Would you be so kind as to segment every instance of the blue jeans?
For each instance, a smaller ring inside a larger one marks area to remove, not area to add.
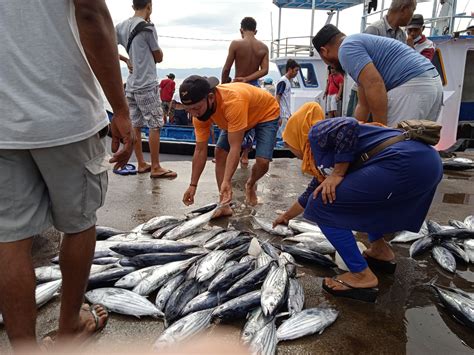
[[[271,161],[273,156],[273,151],[275,146],[277,131],[278,133],[278,117],[277,119],[257,124],[253,129],[255,130],[256,152],[256,157],[264,158]],[[216,146],[228,152],[230,151],[230,146],[228,140],[228,134],[226,130],[222,130],[218,140]]]

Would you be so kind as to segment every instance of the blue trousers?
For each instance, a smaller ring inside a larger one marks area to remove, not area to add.
[[[367,262],[360,252],[357,245],[356,240],[351,230],[331,227],[319,224],[320,229],[326,237],[338,252],[350,271],[354,273],[360,272],[368,267]],[[368,238],[371,243],[383,237],[383,234],[375,233],[368,233]]]

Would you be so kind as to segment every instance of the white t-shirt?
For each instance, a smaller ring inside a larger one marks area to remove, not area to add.
[[[2,49],[0,53],[0,118],[2,125],[0,132],[0,149],[31,149],[63,145],[87,139],[107,125],[108,121],[98,83],[86,59],[79,37],[73,0],[2,0],[0,15],[0,33],[2,33]],[[117,60],[111,57],[103,60]]]
[[[280,118],[289,118],[291,115],[291,83],[289,79],[284,75],[278,80],[276,88],[276,95],[281,95],[280,102]]]

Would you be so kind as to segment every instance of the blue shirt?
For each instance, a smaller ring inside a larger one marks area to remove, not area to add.
[[[399,86],[427,71],[434,68],[430,61],[410,47],[394,39],[366,34],[356,34],[345,37],[339,49],[339,60],[343,69],[357,82],[361,71],[368,63],[373,63],[376,68],[382,77],[387,91]]]
[[[316,166],[325,177],[331,174],[336,163],[347,162],[352,162],[358,158],[364,153],[369,151],[379,144],[387,139],[402,134],[400,130],[370,125],[360,124],[355,118],[346,118],[342,117],[323,120],[315,124],[311,129],[309,133],[308,138]],[[313,179],[306,191],[302,194],[298,200],[301,206],[306,207],[307,200],[318,184],[316,179]],[[367,163],[375,163],[384,155],[380,154],[371,158]]]

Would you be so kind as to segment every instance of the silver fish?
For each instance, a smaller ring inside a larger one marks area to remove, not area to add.
[[[169,324],[173,323],[178,319],[186,305],[188,303],[196,296],[198,295],[200,286],[199,283],[194,280],[185,280],[182,284],[178,286],[166,304],[164,312],[165,314],[165,324],[166,328]]]
[[[470,215],[465,218],[464,223],[467,227],[469,229],[474,230],[474,215]]]
[[[289,277],[295,277],[297,272],[296,267],[297,265],[300,266],[300,265],[296,264],[294,257],[290,254],[286,252],[281,252],[279,260],[279,264],[280,266],[284,265],[287,271]]]
[[[226,294],[230,297],[234,297],[250,291],[256,288],[256,286],[263,282],[267,275],[273,264],[272,263],[257,268],[249,273],[230,287]]]
[[[189,248],[190,246],[179,241],[169,240],[155,239],[145,242],[135,243],[137,242],[124,242],[117,245],[111,247],[110,249],[115,252],[122,255],[129,257],[133,257],[137,255],[143,254],[158,253],[175,253],[182,252]]]
[[[232,299],[222,304],[214,309],[212,313],[212,318],[229,318],[234,319],[239,318],[246,315],[248,311],[258,306],[260,302],[261,296],[261,291],[257,290],[242,295]]]
[[[330,308],[310,308],[312,309],[307,309],[295,314],[281,324],[277,331],[277,337],[278,341],[296,339],[305,336],[317,333],[321,334],[327,327],[334,323],[338,316],[338,311]]]
[[[204,246],[205,243],[210,240],[217,235],[224,232],[226,230],[223,228],[219,227],[214,229],[206,230],[202,231],[181,239],[179,241],[186,244],[198,246]]]
[[[193,218],[184,222],[173,229],[164,235],[163,239],[179,240],[178,239],[186,237],[198,231],[208,223],[212,218],[215,212],[215,209],[206,213]]]
[[[304,243],[324,242],[328,242],[327,238],[321,233],[323,232],[305,232],[296,235],[284,238],[283,241],[299,242]]]
[[[296,219],[291,219],[288,224],[289,227],[294,230],[300,233],[311,232],[322,233],[321,229],[315,224],[311,223],[307,221]]]
[[[262,251],[258,256],[256,262],[256,268],[258,268],[269,264],[273,262],[274,261],[273,258],[264,252]]]
[[[255,334],[250,343],[250,349],[252,354],[265,355],[269,355],[276,354],[277,343],[278,343],[277,339],[275,321],[274,319],[269,322]]]
[[[186,260],[173,262],[161,266],[161,267],[154,270],[150,273],[141,281],[134,287],[133,291],[140,295],[144,296],[148,295],[160,287],[168,280],[173,277],[177,274],[184,271],[197,260],[200,256],[196,256]]]
[[[455,258],[456,259],[460,261],[465,263],[469,263],[469,255],[458,245],[452,241],[445,241],[441,243],[441,246],[445,248],[452,253]]]
[[[281,305],[286,301],[285,296],[288,283],[288,275],[285,266],[281,266],[274,269],[269,272],[262,286],[262,290],[261,305],[263,311],[265,315],[274,315]]]
[[[206,309],[210,309],[215,307],[222,303],[227,301],[229,299],[225,296],[225,292],[211,292],[207,291],[198,295],[186,304],[181,313],[184,317],[185,315]]]
[[[424,237],[415,241],[410,247],[409,252],[410,257],[412,258],[416,256],[421,254],[432,247],[434,243],[434,242],[433,238],[428,236],[429,237]]]
[[[137,233],[142,231],[142,227],[143,227],[145,223],[143,223],[139,225],[134,228],[129,232],[132,232]]]
[[[277,249],[270,241],[262,241],[261,244],[262,249],[271,257],[275,260],[278,260],[279,256],[280,256],[281,250]]]
[[[228,251],[219,250],[215,250],[206,255],[201,261],[198,266],[196,272],[196,279],[199,283],[209,279],[213,276],[218,272],[219,272],[226,262],[229,257]]]
[[[331,254],[336,252],[336,251],[332,244],[328,241],[323,241],[325,242],[316,242],[302,243],[298,243],[294,246],[301,248],[304,248],[317,252],[321,254]]]
[[[464,250],[468,257],[469,257],[470,263],[474,263],[474,239],[466,239],[463,244]]]
[[[219,234],[217,235],[213,238],[209,240],[204,244],[204,248],[213,250],[215,249],[225,242],[229,240],[231,240],[238,237],[242,232],[235,230],[231,230]]]
[[[469,227],[463,222],[458,220],[452,219],[451,218],[448,222],[449,225],[459,229],[465,229]]]
[[[241,339],[244,344],[248,344],[259,330],[261,329],[269,322],[274,318],[270,317],[264,315],[261,307],[259,307],[250,312],[247,321],[242,330],[241,335]]]
[[[420,228],[419,233],[425,235],[423,236],[427,236],[429,234],[428,229],[427,223],[425,220]]]
[[[293,235],[293,234],[292,230],[288,227],[283,225],[277,225],[274,229],[271,221],[268,221],[254,216],[253,218],[257,225],[259,226],[265,231],[271,234],[282,236],[289,236]]]
[[[255,262],[256,261],[252,260],[245,263],[239,263],[235,265],[225,268],[214,277],[208,288],[209,291],[214,292],[223,290],[227,290],[230,286],[254,269]]]
[[[247,256],[242,257],[239,262],[240,263],[242,263],[253,260],[257,260],[256,259],[255,257],[250,255],[245,255]]]
[[[287,305],[290,316],[294,314],[302,311],[304,305],[305,299],[303,286],[301,284],[298,280],[294,278],[289,278],[289,288]]]
[[[113,242],[132,242],[149,241],[153,239],[153,235],[145,232],[131,232],[129,233],[116,235],[104,241],[102,241],[104,244],[108,242],[108,243]],[[97,244],[96,246],[96,252],[97,250]]]
[[[396,233],[394,238],[389,242],[392,243],[406,243],[417,240],[424,237],[425,236],[421,233],[415,233],[408,231],[403,231]]]
[[[184,220],[173,216],[158,216],[152,218],[146,222],[143,226],[141,230],[144,231],[153,233],[153,232],[162,227],[182,221]]]
[[[185,274],[181,273],[171,279],[164,285],[160,289],[156,296],[155,303],[157,309],[163,312],[165,308],[167,302],[170,297],[177,288],[185,279]]]
[[[59,265],[51,265],[49,266],[44,266],[35,268],[35,273],[36,279],[38,283],[43,283],[58,280],[62,278],[62,276]]]
[[[116,282],[114,286],[116,287],[125,288],[132,288],[134,287],[141,281],[150,273],[154,270],[162,266],[160,265],[154,265],[156,266],[152,266],[137,270],[128,274],[124,276]]]
[[[441,301],[451,315],[457,320],[472,329],[474,329],[474,294],[465,292],[458,289],[439,286],[434,284],[434,281],[431,281],[430,286],[434,288],[438,295]]]
[[[86,292],[85,296],[88,301],[92,303],[96,303],[104,305],[109,311],[121,314],[134,316],[139,318],[143,316],[160,317],[165,315],[157,309],[155,305],[142,296],[141,296],[134,292],[119,288],[100,288]]]
[[[212,309],[205,310],[192,313],[182,318],[164,330],[164,331],[156,341],[153,346],[153,350],[161,350],[173,344],[185,341],[186,340],[209,327],[211,323],[211,319]]]
[[[456,262],[454,257],[451,252],[449,252],[446,248],[439,246],[435,246],[432,250],[432,255],[436,262],[444,269],[450,272],[455,273],[456,269]]]

